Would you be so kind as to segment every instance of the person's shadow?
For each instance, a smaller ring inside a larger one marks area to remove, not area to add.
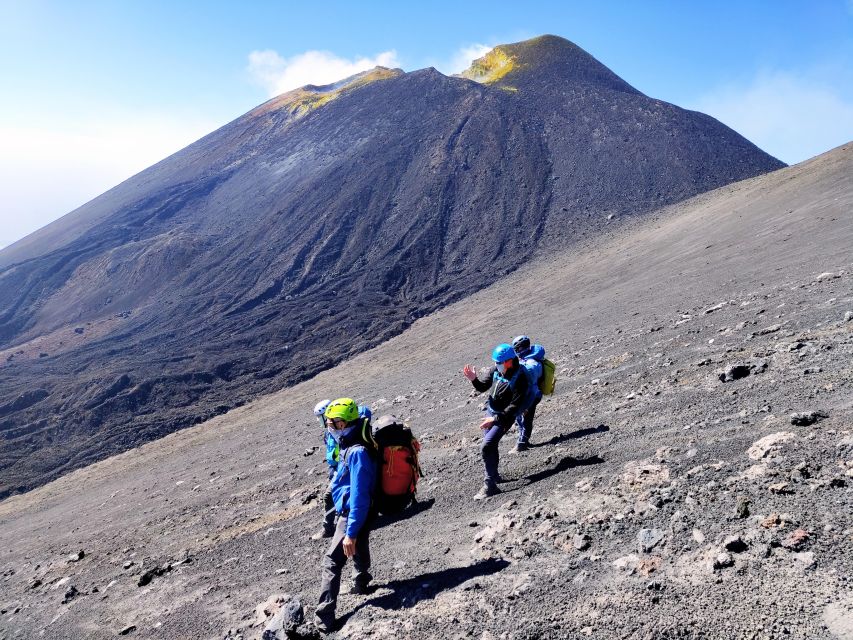
[[[399,520],[407,519],[432,508],[435,502],[435,498],[430,498],[426,500],[419,500],[412,503],[401,512],[397,514],[387,515],[377,515],[374,523],[371,528],[375,530],[394,523]]]
[[[585,458],[577,458],[570,456],[566,456],[557,462],[553,467],[524,476],[520,478],[502,478],[501,483],[507,485],[523,481],[525,482],[516,486],[502,488],[501,493],[512,493],[528,487],[533,484],[573,468],[603,463],[606,461],[596,454]]]
[[[530,474],[522,478],[527,481],[526,486],[543,480],[572,468],[604,463],[604,459],[597,455],[584,458],[575,458],[571,456],[563,457],[554,467]]]
[[[386,588],[392,592],[372,598],[360,604],[337,621],[340,628],[357,612],[367,606],[373,606],[388,610],[395,610],[414,607],[418,602],[431,599],[443,591],[453,588],[474,578],[492,575],[506,568],[510,563],[504,559],[489,559],[468,566],[451,568],[401,580],[393,580],[381,586],[377,585],[372,589]],[[483,588],[476,582],[469,587],[473,590]]]
[[[610,430],[606,424],[598,425],[600,426],[581,429],[574,432],[559,434],[546,441],[529,445],[531,448],[556,445],[567,441],[577,439],[596,434],[605,433]]]

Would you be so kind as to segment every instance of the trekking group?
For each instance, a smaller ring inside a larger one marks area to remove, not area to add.
[[[363,594],[368,592],[372,578],[369,536],[378,516],[399,514],[416,501],[417,481],[423,475],[418,460],[420,445],[409,428],[392,416],[383,416],[373,424],[371,410],[349,398],[340,398],[333,401],[323,400],[314,407],[314,414],[322,424],[329,481],[323,500],[324,508],[322,528],[313,538],[332,538],[322,561],[322,585],[313,623],[323,633],[333,631],[336,625],[335,613],[346,559],[352,559],[353,569],[350,593]],[[474,499],[481,500],[500,493],[499,442],[513,424],[518,424],[518,439],[513,451],[519,453],[526,451],[529,445],[536,408],[544,395],[554,392],[555,368],[541,345],[533,344],[527,336],[519,336],[510,343],[496,345],[491,354],[494,365],[480,374],[468,363],[461,371],[478,393],[490,392],[484,406],[485,417],[479,426],[484,432],[481,448],[484,470],[484,484]]]

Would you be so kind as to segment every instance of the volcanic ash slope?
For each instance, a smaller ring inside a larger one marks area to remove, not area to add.
[[[489,285],[548,247],[566,248],[605,229],[609,216],[636,217],[718,187],[777,169],[784,165],[714,119],[643,95],[582,49],[562,38],[548,36],[499,47],[472,67],[473,79],[445,76],[430,68],[409,73],[380,68],[325,87],[306,87],[280,95],[0,253],[0,497],[27,491],[70,471],[221,414],[263,395],[300,382],[402,332],[416,320]]]
[[[344,638],[850,638],[853,633],[853,393],[853,294],[850,249],[853,244],[853,146],[848,145],[806,163],[718,189],[641,221],[611,224],[611,232],[570,255],[552,254],[459,303],[418,321],[407,332],[315,378],[187,430],[91,466],[0,505],[2,584],[0,629],[5,637],[106,638],[121,632],[143,638],[259,638],[265,618],[261,605],[274,593],[299,594],[309,606],[317,598],[323,542],[309,540],[318,527],[325,470],[310,409],[318,398],[350,395],[382,412],[405,417],[423,442],[422,511],[373,532],[375,592],[367,596],[341,595]],[[509,456],[513,433],[502,444],[503,495],[476,504],[470,499],[479,487],[478,400],[459,372],[465,361],[485,365],[491,346],[523,331],[545,345],[558,367],[558,392],[540,406],[530,452]]]

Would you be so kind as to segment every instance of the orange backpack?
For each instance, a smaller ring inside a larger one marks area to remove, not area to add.
[[[418,480],[423,474],[418,461],[420,445],[409,428],[392,416],[388,415],[379,418],[373,425],[373,436],[378,445],[380,465],[379,470],[380,477],[376,484],[375,504],[379,513],[386,514],[399,513],[415,500]]]

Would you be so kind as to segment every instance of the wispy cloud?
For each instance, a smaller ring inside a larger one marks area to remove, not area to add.
[[[721,86],[701,97],[688,107],[711,115],[740,133],[770,154],[790,164],[799,162],[829,150],[853,139],[853,99],[822,79],[803,72],[763,71],[750,82],[739,85]]]
[[[327,51],[309,51],[286,58],[273,50],[252,51],[249,55],[248,71],[253,81],[262,87],[272,97],[307,84],[323,85],[331,83],[378,66],[394,68],[401,66],[395,50],[384,51],[372,57],[361,57],[354,59],[343,58]]]
[[[473,61],[483,56],[491,50],[494,45],[475,43],[476,44],[464,45],[455,52],[446,60],[435,65],[437,69],[446,75],[450,75],[459,73],[467,69]]]
[[[0,245],[10,244],[79,206],[136,173],[164,158],[216,128],[217,124],[190,116],[163,115],[150,113],[106,113],[102,110],[88,120],[69,122],[55,120],[46,125],[32,123],[0,124],[0,191],[3,197],[3,206],[0,210]]]

